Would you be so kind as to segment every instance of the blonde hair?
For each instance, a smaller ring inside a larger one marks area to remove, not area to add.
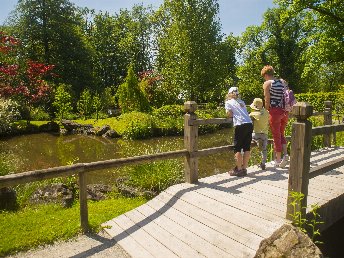
[[[273,76],[274,74],[274,70],[272,66],[268,65],[266,65],[266,67],[265,65],[261,71],[261,76],[268,75],[269,75]]]

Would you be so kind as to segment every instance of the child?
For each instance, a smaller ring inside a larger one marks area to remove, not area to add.
[[[256,143],[257,141],[258,146],[261,151],[262,158],[262,162],[260,164],[261,169],[264,170],[266,169],[267,154],[268,134],[269,118],[269,114],[266,109],[263,108],[263,100],[260,98],[255,98],[253,102],[250,106],[254,111],[249,114],[251,118],[253,121],[253,125],[254,129],[253,130],[252,138]]]
[[[232,176],[243,176],[247,175],[247,171],[248,163],[250,156],[250,148],[252,139],[253,125],[246,108],[245,104],[239,97],[238,87],[231,87],[228,92],[227,99],[225,103],[225,107],[228,117],[233,117],[233,121],[235,129],[234,136],[234,150],[236,162],[236,167],[228,173]],[[243,149],[244,154],[240,153]]]

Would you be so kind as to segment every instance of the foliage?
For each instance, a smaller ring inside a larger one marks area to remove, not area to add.
[[[11,124],[19,118],[19,106],[15,101],[11,100],[6,100],[2,98],[0,98],[0,134],[2,134],[10,130],[11,126]]]
[[[94,93],[96,94],[93,97],[93,109],[96,113],[96,119],[98,120],[100,110],[102,109],[102,102],[100,97],[98,93]]]
[[[179,135],[183,134],[184,128],[184,121],[183,117],[185,113],[182,105],[167,105],[157,109],[155,109],[152,114],[154,121],[154,123],[158,130],[160,135]]]
[[[56,109],[56,116],[61,119],[61,120],[65,118],[65,115],[72,111],[72,99],[71,95],[68,91],[67,86],[64,84],[60,84],[57,89],[55,95],[55,99],[53,103],[53,105]]]
[[[147,98],[141,90],[138,85],[138,79],[134,72],[134,69],[132,65],[130,65],[128,70],[128,74],[124,83],[120,85],[120,86],[116,94],[118,98],[118,103],[122,110],[122,113],[127,113],[133,111],[145,112],[150,110],[150,107]]]
[[[134,187],[138,188],[141,190],[146,190],[155,192],[159,193],[166,189],[170,186],[182,182],[184,177],[183,172],[183,163],[178,160],[168,160],[164,161],[156,161],[152,162],[142,165],[135,166],[127,168],[127,173],[129,178],[127,184]]]
[[[320,232],[318,228],[317,230],[318,225],[325,223],[321,221],[320,222],[321,217],[318,212],[319,207],[317,203],[311,206],[311,211],[310,211],[313,217],[311,220],[309,220],[303,217],[301,209],[306,211],[307,207],[301,207],[302,203],[302,201],[305,197],[303,193],[299,192],[291,192],[289,198],[291,198],[291,200],[290,204],[293,208],[293,213],[289,215],[291,216],[293,225],[299,228],[302,232],[307,233],[308,228],[310,228],[311,229],[310,234],[312,241],[317,244],[322,242],[316,241],[316,237],[320,236]]]
[[[66,209],[56,205],[44,205],[33,207],[29,207],[17,212],[4,212],[0,213],[0,221],[6,221],[6,223],[0,223],[0,256],[4,256],[15,252],[27,250],[45,244],[50,244],[58,240],[65,240],[77,235],[80,233],[80,216],[79,205],[77,202],[72,208]],[[88,202],[89,216],[89,221],[93,232],[99,231],[101,224],[134,208],[145,203],[145,199],[135,198],[117,198],[94,202]]]
[[[314,93],[310,93],[296,94],[295,96],[298,102],[306,102],[310,103],[313,107],[314,110],[319,111],[323,111],[325,107],[324,104],[325,101],[332,101],[334,112],[337,108],[337,106],[343,107],[344,105],[344,92],[318,92]]]
[[[92,69],[92,61],[93,51],[82,30],[83,20],[77,8],[68,0],[54,0],[36,1],[25,0],[19,1],[9,20],[9,25],[12,29],[15,35],[24,43],[20,45],[20,55],[25,59],[39,60],[44,63],[51,64],[55,64],[55,72],[58,76],[52,78],[55,83],[64,83],[72,86],[72,90],[78,95],[85,86],[91,87],[93,82]]]
[[[91,21],[90,29],[88,33],[92,45],[95,50],[95,55],[94,60],[96,77],[101,91],[105,88],[111,86],[116,86],[122,83],[127,72],[127,68],[130,63],[134,64],[137,73],[151,68],[151,29],[152,25],[151,21],[152,9],[149,7],[143,7],[143,5],[136,5],[130,10],[120,10],[118,14],[111,16],[107,13],[97,13]]]
[[[123,114],[122,115],[118,117],[117,122],[118,121],[113,129],[120,135],[125,139],[140,139],[147,138],[153,136],[153,133],[154,123],[152,118],[151,115],[134,111],[134,112]]]
[[[86,89],[81,93],[80,98],[77,104],[77,108],[80,115],[85,119],[87,119],[91,114],[93,110],[92,96],[90,90],[88,89]]]
[[[217,100],[224,90],[225,84],[225,79],[230,75],[227,67],[234,64],[227,64],[228,60],[233,60],[234,53],[231,41],[221,42],[220,25],[218,18],[219,6],[217,0],[187,1],[172,0],[165,2],[155,15],[155,28],[157,36],[156,47],[159,50],[157,58],[157,64],[158,72],[162,75],[164,82],[173,94],[181,100],[194,100],[198,102],[206,102],[212,100]]]
[[[110,109],[115,107],[115,97],[113,93],[113,91],[111,87],[106,87],[102,93],[101,96],[101,100],[103,109],[101,110],[106,111]]]
[[[41,121],[49,121],[50,119],[50,117],[48,113],[41,107],[36,107],[38,108],[32,108],[31,111],[30,116],[32,120]]]

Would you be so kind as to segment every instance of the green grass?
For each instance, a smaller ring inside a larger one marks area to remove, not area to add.
[[[57,240],[65,240],[74,237],[80,233],[80,228],[79,205],[77,204],[71,208],[67,209],[57,205],[50,204],[32,207],[28,207],[18,212],[4,212],[0,213],[0,257],[14,252],[27,250],[45,244],[50,244]],[[147,200],[140,198],[119,198],[115,199],[110,199],[98,202],[88,202],[89,212],[89,221],[92,231],[98,231],[102,223],[145,203]]]

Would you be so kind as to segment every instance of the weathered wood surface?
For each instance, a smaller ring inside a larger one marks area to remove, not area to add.
[[[200,119],[190,120],[188,123],[189,126],[201,125],[218,124],[230,124],[234,121],[233,120],[232,118],[213,118],[211,119]]]
[[[104,224],[106,232],[116,239],[121,246],[134,257],[253,257],[261,240],[269,236],[286,221],[285,219],[288,189],[288,169],[274,168],[269,164],[266,171],[259,170],[257,166],[249,168],[247,177],[232,177],[225,173],[216,175],[199,180],[198,184],[180,184],[171,187],[147,203]],[[325,222],[324,229],[334,223],[340,216],[344,216],[344,166],[310,179],[308,194],[308,205],[318,203],[321,207],[319,211],[323,216]],[[311,169],[322,166],[327,162],[344,156],[344,148],[331,148],[311,153]]]
[[[37,181],[59,177],[69,176],[78,173],[83,172],[81,173],[88,172],[103,169],[112,168],[120,166],[128,165],[139,164],[156,160],[172,159],[173,158],[183,157],[189,152],[186,150],[178,150],[174,151],[154,154],[138,156],[94,162],[86,163],[80,163],[72,165],[67,166],[63,166],[39,170],[26,172],[17,174],[12,174],[4,176],[0,176],[0,187],[13,186],[24,183],[32,182]]]

